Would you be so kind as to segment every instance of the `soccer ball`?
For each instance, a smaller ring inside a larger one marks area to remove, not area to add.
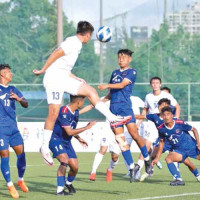
[[[97,34],[96,33],[97,38],[100,42],[104,42],[105,43],[110,41],[111,39],[112,33],[109,27],[107,26],[103,26],[99,28]]]

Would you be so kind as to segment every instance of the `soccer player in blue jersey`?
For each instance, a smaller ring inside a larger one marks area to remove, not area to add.
[[[56,157],[60,163],[60,165],[57,171],[57,195],[66,195],[75,193],[76,191],[73,186],[72,183],[74,180],[78,171],[78,162],[76,154],[71,143],[71,140],[73,136],[78,139],[80,143],[87,146],[87,142],[86,142],[77,135],[78,134],[86,130],[91,128],[96,122],[91,122],[87,124],[87,126],[80,128],[76,129],[77,124],[79,119],[79,110],[83,106],[84,102],[84,96],[70,96],[70,104],[66,106],[61,107],[60,110],[59,115],[55,124],[52,135],[49,145],[50,150],[53,152],[53,157]],[[69,164],[70,169],[68,175],[67,180],[65,180],[66,169]],[[64,187],[65,185],[69,191],[69,193],[65,192]]]
[[[185,185],[185,183],[181,178],[180,173],[177,169],[172,163],[175,162],[184,162],[184,160],[188,157],[194,158],[200,160],[200,145],[198,133],[196,129],[188,124],[184,123],[184,121],[180,120],[173,120],[172,108],[168,107],[164,107],[161,112],[163,117],[164,123],[162,124],[158,127],[159,131],[160,142],[159,143],[159,149],[156,157],[152,162],[153,165],[156,164],[160,157],[163,150],[165,140],[168,140],[172,146],[172,150],[165,159],[167,163],[168,168],[170,172],[175,179],[175,180],[170,183],[171,186],[184,185]],[[190,135],[188,131],[192,131],[194,135],[194,138]]]
[[[103,101],[110,100],[110,109],[113,114],[123,116],[132,116],[132,119],[128,122],[126,124],[128,131],[132,137],[136,142],[140,148],[141,151],[144,157],[145,161],[146,172],[150,174],[151,168],[151,164],[149,158],[149,154],[143,139],[139,136],[136,125],[136,121],[134,115],[130,98],[136,78],[137,70],[130,68],[130,63],[132,60],[132,51],[128,49],[122,49],[118,51],[118,63],[121,68],[116,70],[112,73],[109,84],[102,84],[97,87],[101,90],[107,89],[111,89],[109,93],[104,99]],[[112,128],[115,135],[117,141],[121,149],[123,156],[127,163],[130,167],[130,182],[134,181],[134,174],[137,169],[134,165],[133,159],[130,150],[130,148],[124,137],[124,129],[123,125],[117,125]]]
[[[18,129],[16,119],[15,108],[15,101],[19,102],[22,107],[27,108],[28,104],[27,100],[24,98],[22,94],[16,87],[8,85],[12,80],[12,75],[10,66],[6,64],[0,64],[0,145],[1,167],[1,171],[3,176],[7,183],[8,189],[12,198],[18,198],[19,196],[18,192],[15,187],[12,181],[10,176],[9,157],[9,145],[13,148],[17,156],[18,181],[17,183],[23,192],[28,192],[28,188],[25,183],[23,178],[25,171],[26,166],[26,162],[24,150],[24,145],[22,137]]]
[[[162,117],[161,112],[162,108],[167,107],[167,106],[170,107],[170,100],[166,98],[162,98],[164,99],[160,99],[158,103],[158,108],[160,112],[160,113],[153,114],[141,115],[135,115],[135,118],[138,119],[147,119],[151,121],[155,124],[156,128],[158,129],[159,126],[164,123],[164,121]],[[184,162],[184,163],[194,175],[197,179],[199,182],[200,180],[200,178],[198,170],[194,165],[189,159],[190,158],[186,158]],[[162,153],[166,152],[167,151],[171,151],[173,150],[172,145],[169,140],[165,140],[165,141]],[[157,143],[155,146],[151,155],[151,159],[153,160],[156,156],[158,151],[159,140],[160,138],[157,139]],[[141,177],[140,181],[143,181],[147,176],[147,174],[143,174]],[[177,165],[175,165],[173,166],[177,167]],[[173,118],[174,120],[177,118]],[[136,175],[137,177],[137,174]]]

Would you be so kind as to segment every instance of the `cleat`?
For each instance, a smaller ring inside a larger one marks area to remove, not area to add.
[[[41,154],[43,158],[44,163],[49,166],[53,166],[54,163],[50,153],[50,151],[47,147],[43,146],[41,146],[40,151]]]
[[[199,181],[200,183],[200,175],[196,177],[197,181]]]
[[[137,171],[138,172],[140,168],[141,167],[137,164],[136,163],[133,169],[130,169],[130,183],[134,182]]]
[[[142,182],[150,175],[145,172],[141,177],[139,181]]]
[[[14,185],[10,186],[8,186],[9,194],[10,192],[11,197],[15,199],[19,198],[19,194]]]
[[[112,180],[112,171],[110,171],[107,169],[106,177],[106,181],[109,182],[113,181]]]
[[[141,176],[141,172],[142,171],[138,170],[135,175],[134,179],[138,181],[140,180]]]
[[[182,180],[176,179],[170,183],[170,186],[184,186],[185,184],[186,183]]]
[[[156,166],[159,168],[157,169],[162,169],[162,164],[159,160],[156,164]]]
[[[17,185],[20,187],[21,191],[26,192],[30,191],[29,190],[24,181],[25,180],[21,180],[17,182]]]
[[[73,194],[77,192],[76,191],[72,184],[68,185],[69,184],[65,184],[65,185],[67,188],[69,192],[69,194]]]
[[[149,159],[148,161],[144,161],[145,163],[145,171],[147,174],[151,174],[151,173],[153,166],[152,167],[151,162]]]
[[[154,171],[153,167],[151,171],[148,175],[148,177],[152,177],[154,172]]]
[[[59,196],[64,196],[71,195],[71,194],[63,190],[64,191],[62,191],[58,193],[55,194]]]
[[[116,116],[118,117],[118,119],[112,122],[111,123],[111,127],[115,127],[119,125],[123,125],[128,123],[132,118],[132,116],[128,116],[124,117],[120,116]]]
[[[96,173],[91,173],[89,179],[91,181],[95,181],[96,179]]]
[[[130,178],[130,171],[127,171],[129,172],[125,175],[123,176],[126,178]]]

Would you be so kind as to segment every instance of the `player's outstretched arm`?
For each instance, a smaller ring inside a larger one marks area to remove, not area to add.
[[[109,89],[122,89],[126,86],[130,84],[130,80],[126,78],[125,77],[121,83],[109,84],[102,84],[98,85],[98,89],[100,90]]]
[[[161,138],[159,142],[158,151],[156,157],[152,162],[152,165],[155,165],[159,160],[161,156],[164,146],[164,140],[162,139]]]
[[[135,118],[141,120],[142,120],[146,119],[146,115],[135,115]]]
[[[84,127],[76,129],[72,129],[71,126],[67,126],[63,127],[65,131],[67,134],[67,135],[72,136],[74,136],[88,129],[89,129],[96,124],[96,121],[91,121],[93,122],[90,122]]]
[[[148,112],[148,108],[144,107],[142,111],[141,115],[146,116],[147,112]],[[143,120],[144,119],[139,119],[138,123],[137,124],[137,128],[139,129],[141,124]]]
[[[80,143],[83,147],[88,147],[88,143],[78,135],[77,135],[75,136],[74,136]]]
[[[47,60],[45,64],[41,70],[38,70],[34,69],[33,72],[35,75],[39,75],[44,73],[48,68],[51,64],[59,58],[65,55],[64,50],[63,52],[62,48],[59,48],[55,50],[50,56]]]
[[[200,151],[199,135],[197,129],[193,127],[191,130],[193,133],[197,143],[197,147]]]
[[[88,105],[83,108],[79,110],[79,115],[84,114],[84,113],[88,112],[94,108],[95,107],[91,104],[89,105]]]

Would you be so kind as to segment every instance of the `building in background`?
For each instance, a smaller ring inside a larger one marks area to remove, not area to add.
[[[132,26],[130,29],[130,35],[133,40],[134,40],[135,44],[140,44],[138,43],[146,42],[148,39],[148,27],[146,26]]]
[[[200,34],[200,3],[197,2],[187,7],[188,8],[184,10],[179,12],[171,13],[167,14],[167,19],[169,27],[169,32],[172,33],[176,32],[179,26],[181,25],[185,31],[193,35],[194,34]]]

